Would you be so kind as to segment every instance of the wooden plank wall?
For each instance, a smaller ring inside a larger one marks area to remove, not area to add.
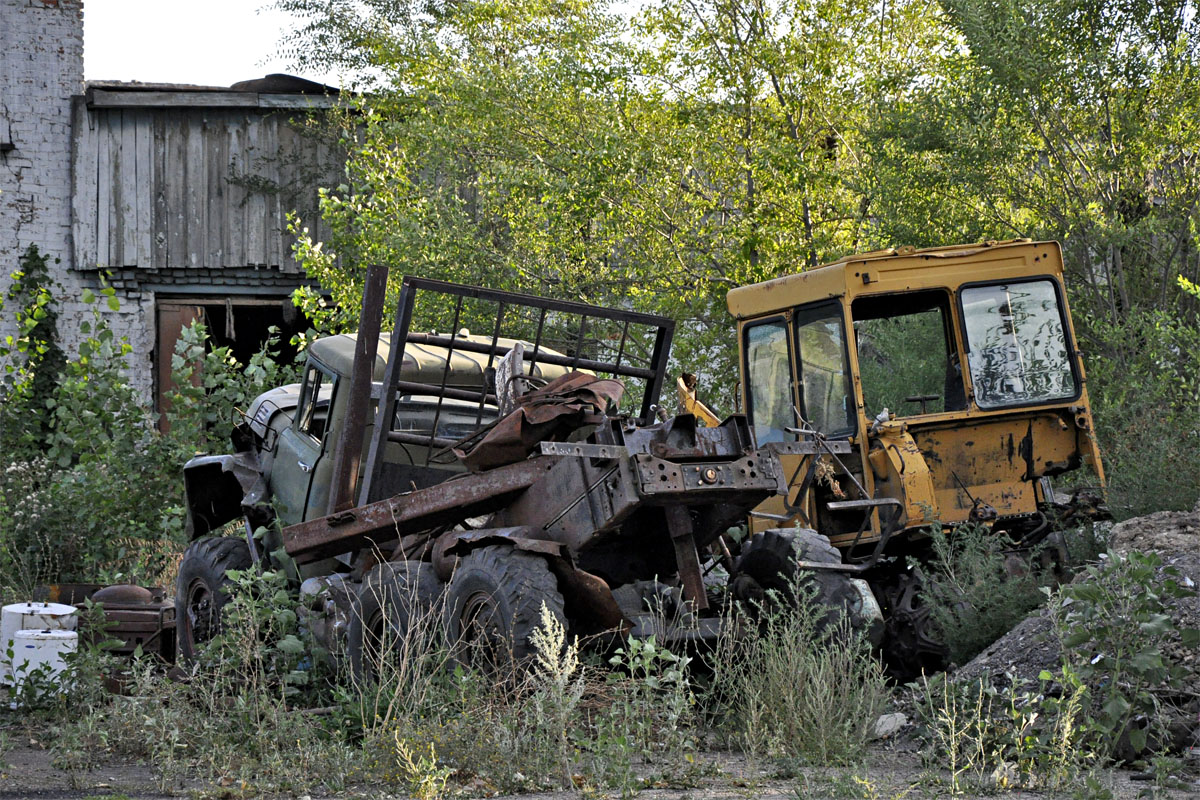
[[[302,112],[287,109],[154,107],[150,108],[89,107],[78,101],[74,109],[72,225],[75,245],[74,264],[77,269],[113,268],[168,269],[269,267],[287,273],[300,272],[290,255],[292,238],[286,231],[286,213],[295,210],[318,239],[327,233],[317,215],[317,188],[342,183],[342,158],[291,118]]]

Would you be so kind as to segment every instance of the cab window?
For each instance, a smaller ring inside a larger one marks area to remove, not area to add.
[[[827,436],[845,435],[854,430],[854,413],[848,367],[846,344],[841,307],[838,303],[824,303],[797,309],[795,322],[801,389],[801,406],[807,422],[816,430]]]
[[[969,365],[976,403],[983,409],[1032,404],[1071,398],[1078,394],[1078,386],[1069,354],[1061,306],[1054,283],[1048,279],[966,287],[960,291]]]
[[[308,435],[319,442],[323,440],[326,429],[333,381],[332,377],[311,363],[307,368],[302,384],[301,395],[295,425],[297,430]]]
[[[960,364],[950,322],[949,294],[944,289],[909,293],[860,297],[854,300],[851,307],[864,405],[867,417],[873,417],[886,408],[899,416],[966,409],[966,404]]]
[[[746,327],[744,333],[747,382],[748,412],[757,443],[782,442],[789,438],[784,429],[796,424],[793,410],[792,383],[787,326],[782,318]]]

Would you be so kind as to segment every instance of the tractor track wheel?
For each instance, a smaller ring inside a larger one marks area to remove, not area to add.
[[[816,592],[812,602],[826,611],[818,620],[818,628],[823,629],[840,624],[842,620],[856,621],[855,609],[863,602],[847,574],[832,571],[800,570],[795,562],[841,563],[841,554],[826,537],[810,529],[771,529],[753,535],[743,547],[731,580],[731,586],[736,597],[752,609],[757,606],[768,612],[783,606],[794,606],[797,601],[795,590],[799,581],[806,579],[816,585]]]
[[[446,632],[457,662],[495,672],[505,669],[521,668],[535,655],[531,636],[541,625],[543,607],[566,628],[564,601],[550,567],[542,557],[505,545],[492,545],[475,550],[462,558],[455,569],[447,588],[445,610]]]
[[[445,585],[437,579],[431,564],[414,561],[401,561],[379,564],[367,574],[356,596],[348,627],[347,649],[353,674],[359,681],[376,682],[383,670],[385,661],[399,662],[407,657],[405,647],[432,644],[441,625],[441,604]],[[419,633],[416,640],[410,640],[409,633],[415,630]]]
[[[178,654],[181,660],[190,661],[195,658],[200,647],[221,632],[221,612],[230,600],[228,571],[249,569],[253,563],[246,540],[239,537],[205,537],[192,542],[185,552],[180,564],[176,585],[176,614]]]

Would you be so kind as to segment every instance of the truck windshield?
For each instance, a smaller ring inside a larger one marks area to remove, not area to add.
[[[398,431],[428,435],[432,429],[436,417],[437,423],[436,437],[457,440],[475,433],[480,427],[492,423],[497,417],[497,408],[492,405],[485,405],[481,411],[478,404],[458,400],[443,398],[440,405],[436,396],[406,395],[398,399],[395,410],[393,428]]]
[[[967,339],[968,359],[976,403],[983,409],[1038,403],[1075,397],[1078,388],[1066,341],[1062,311],[1054,284],[1049,280],[1026,281],[964,288],[960,293]]]

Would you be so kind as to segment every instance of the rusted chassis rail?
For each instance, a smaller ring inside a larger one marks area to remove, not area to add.
[[[307,563],[366,547],[381,548],[407,534],[428,531],[443,525],[452,525],[465,519],[497,511],[551,470],[557,458],[536,458],[477,474],[465,474],[460,478],[283,528],[283,539],[286,551],[297,563]]]

